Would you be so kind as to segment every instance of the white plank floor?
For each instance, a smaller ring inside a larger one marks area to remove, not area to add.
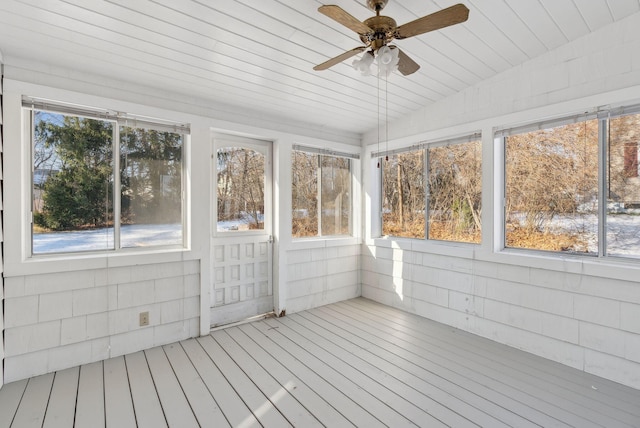
[[[0,427],[222,427],[347,426],[502,427],[640,427],[640,391],[626,387],[364,299],[354,299],[278,319],[274,318],[216,331],[210,335],[4,385],[0,392]]]

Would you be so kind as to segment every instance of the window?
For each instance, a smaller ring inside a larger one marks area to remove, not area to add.
[[[292,153],[292,237],[306,237],[319,235],[318,204],[318,167],[319,155],[295,150]]]
[[[217,150],[217,231],[222,232],[230,231],[263,230],[265,226],[265,154],[252,148],[238,147],[225,147]]]
[[[425,238],[425,221],[426,187],[424,169],[424,149],[395,154],[392,154],[381,161],[382,169],[382,231],[383,235],[399,237],[420,238]]]
[[[163,132],[152,129],[128,126],[120,126],[120,167],[121,247],[137,247],[153,245],[182,245],[182,230],[183,208],[182,204],[183,186],[182,181],[183,135],[173,132]]]
[[[428,206],[428,239],[477,243],[481,243],[481,208],[482,186],[481,158],[481,141],[468,142],[428,148],[429,201]]]
[[[338,157],[320,155],[320,171],[321,177],[320,200],[321,211],[320,222],[320,231],[322,236],[336,235],[349,235],[351,231],[351,181],[350,159]]]
[[[482,187],[481,160],[481,143],[477,134],[470,136],[415,146],[386,153],[373,153],[374,157],[382,155],[379,162],[382,166],[382,234],[389,236],[448,241],[479,243],[481,239],[481,191]]]
[[[640,229],[640,178],[638,174],[638,139],[640,139],[640,114],[627,114],[609,119],[608,166],[606,188],[607,192],[606,227],[606,254],[618,256],[640,256],[640,241],[638,233]]]
[[[32,139],[31,155],[32,163],[32,254],[62,253],[86,251],[113,250],[121,248],[175,245],[183,245],[183,162],[184,132],[174,132],[177,127],[140,121],[128,121],[96,111],[75,110],[69,106],[50,106],[40,108],[37,102],[30,100],[24,105],[31,111]]]
[[[506,174],[506,247],[585,253],[598,253],[597,231],[598,227],[597,209],[598,187],[598,120],[591,119],[568,124],[562,124],[535,131],[516,133],[507,137],[505,143]]]
[[[358,158],[354,155],[343,154],[299,146],[295,146],[291,156],[292,172],[292,236],[296,238],[316,236],[339,236],[351,234],[352,190],[351,158]]]

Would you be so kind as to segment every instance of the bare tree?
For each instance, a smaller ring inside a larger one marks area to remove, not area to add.
[[[480,141],[438,147],[428,148],[429,174],[429,238],[433,239],[472,242],[479,243],[481,238],[481,214],[482,178],[481,169],[482,165]]]
[[[383,234],[387,235],[405,237],[424,238],[425,232],[425,217],[426,189],[424,171],[424,150],[418,150],[390,156],[382,162],[383,186],[382,202],[383,206]]]
[[[217,150],[217,197],[218,221],[235,220],[248,225],[251,229],[264,229],[264,221],[263,216],[264,212],[265,158],[263,154],[247,148],[228,147]]]
[[[510,136],[506,140],[506,187],[507,245],[526,248],[574,251],[587,251],[587,242],[578,230],[594,220],[586,217],[594,213],[597,199],[598,145],[598,120],[591,120],[582,122]],[[552,220],[560,218],[571,223],[569,227]]]

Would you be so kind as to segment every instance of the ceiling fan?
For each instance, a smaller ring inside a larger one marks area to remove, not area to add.
[[[388,44],[395,39],[399,40],[422,34],[466,21],[470,10],[464,4],[458,4],[399,26],[394,19],[379,14],[389,0],[367,0],[367,6],[374,11],[377,15],[361,22],[337,5],[324,5],[319,7],[318,11],[357,33],[364,45],[345,52],[325,62],[314,67],[314,70],[325,70],[353,56],[370,48],[370,57],[365,56],[362,61],[370,65],[376,53],[385,61],[392,61],[397,62],[398,70],[404,75],[408,75],[417,71],[421,67],[397,47]]]

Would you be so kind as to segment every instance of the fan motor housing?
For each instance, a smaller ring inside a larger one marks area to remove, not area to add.
[[[373,34],[364,35],[360,37],[364,44],[371,43],[375,50],[393,39],[397,25],[395,20],[386,16],[375,16],[363,21],[364,24],[373,30]]]

